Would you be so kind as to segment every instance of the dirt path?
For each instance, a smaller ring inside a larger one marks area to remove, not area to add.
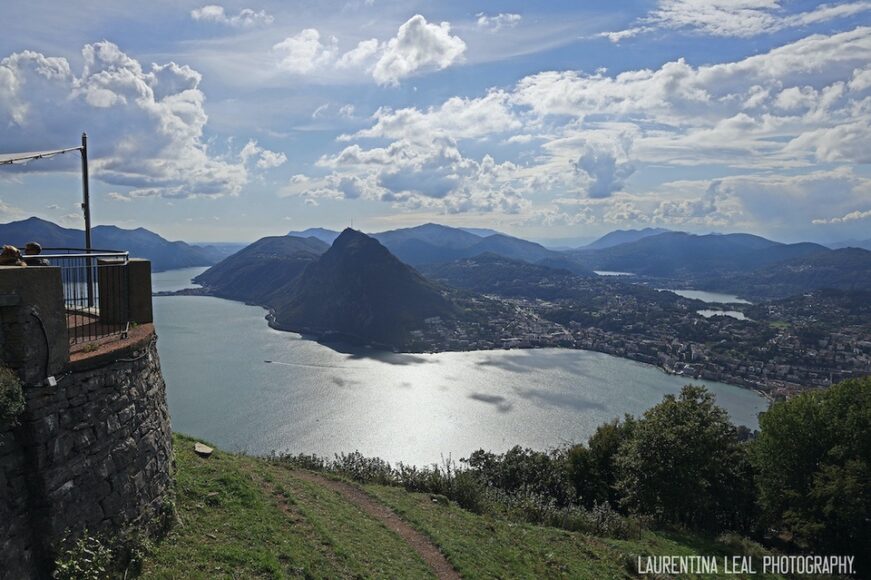
[[[370,516],[379,520],[389,529],[397,534],[413,548],[431,568],[439,579],[457,579],[461,577],[431,540],[408,524],[389,508],[374,499],[361,490],[349,484],[324,477],[315,473],[301,470],[293,470],[293,475],[298,478],[334,490],[347,500],[356,505]]]

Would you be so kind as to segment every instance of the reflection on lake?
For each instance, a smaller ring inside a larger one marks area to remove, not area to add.
[[[743,312],[737,311],[733,311],[713,310],[707,309],[705,310],[699,310],[695,312],[700,315],[706,318],[709,318],[715,316],[725,316],[737,319],[738,320],[748,320]]]
[[[186,268],[166,271],[152,274],[152,292],[171,291],[198,287],[200,286],[191,282],[192,279],[209,268],[203,267]]]
[[[664,374],[658,368],[594,352],[558,349],[412,354],[384,353],[361,348],[333,349],[290,333],[276,331],[266,326],[263,309],[212,297],[180,296],[154,298],[159,351],[167,386],[168,399],[174,429],[206,439],[226,449],[262,453],[274,450],[328,455],[358,449],[364,453],[417,464],[439,461],[441,456],[463,457],[479,447],[501,452],[516,444],[543,449],[569,442],[585,441],[600,423],[627,413],[639,414],[669,393],[677,393],[687,379]],[[756,428],[756,414],[766,407],[766,401],[750,390],[717,383],[707,383],[735,422]],[[192,273],[178,271],[154,274],[154,288],[166,290],[187,286]]]
[[[634,273],[614,271],[594,271],[594,273],[600,276],[634,276]]]
[[[659,289],[662,291],[667,291],[689,299],[695,299],[710,303],[726,303],[751,304],[751,302],[740,298],[735,295],[721,293],[696,290],[686,290],[664,289]]]

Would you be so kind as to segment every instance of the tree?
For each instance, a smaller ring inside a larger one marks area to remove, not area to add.
[[[797,547],[822,553],[855,555],[861,570],[871,565],[867,550],[871,543],[871,376],[863,379],[844,381],[825,390],[805,392],[788,400],[774,404],[760,419],[761,432],[753,445],[752,460],[756,470],[760,505],[768,527],[790,532]]]
[[[631,434],[635,419],[627,414],[622,422],[617,419],[599,426],[596,431],[590,438],[587,445],[575,445],[569,449],[567,457],[569,476],[580,502],[589,509],[596,504],[608,503],[617,508],[619,497],[616,487],[617,475],[616,456],[622,444]]]
[[[753,520],[753,478],[746,445],[739,441],[736,429],[723,409],[715,405],[715,397],[704,388],[688,385],[683,388],[679,396],[667,395],[662,402],[649,410],[635,424],[630,437],[620,445],[616,460],[618,475],[616,486],[622,495],[621,506],[631,512],[653,516],[659,524],[676,524],[705,531],[716,532],[729,529],[739,531],[749,528]]]

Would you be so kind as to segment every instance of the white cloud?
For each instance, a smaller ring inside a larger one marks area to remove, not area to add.
[[[112,43],[104,41],[83,47],[83,67],[80,74],[74,73],[66,59],[27,51],[13,54],[0,60],[3,97],[0,101],[0,123],[6,127],[0,136],[2,149],[41,149],[48,143],[67,143],[86,127],[90,138],[92,176],[110,185],[129,188],[127,195],[137,197],[158,195],[168,197],[237,195],[249,180],[249,171],[244,164],[213,153],[203,135],[208,118],[204,106],[205,96],[200,88],[201,76],[191,68],[173,63],[156,64],[147,69]],[[29,164],[21,171],[41,171],[64,170],[67,166],[62,163]]]
[[[129,196],[115,191],[106,193],[106,197],[109,199],[115,201],[125,202],[125,203],[133,201],[133,198]]]
[[[812,224],[838,224],[846,222],[868,219],[871,218],[871,209],[865,211],[855,210],[840,217],[836,217],[827,219],[816,219],[812,220]]]
[[[374,63],[374,58],[382,48],[381,43],[375,38],[359,42],[355,48],[345,53],[341,56],[336,64],[337,68],[370,68]]]
[[[681,59],[650,69],[609,72],[547,71],[525,77],[511,89],[492,89],[477,98],[452,97],[428,108],[380,108],[365,128],[339,138],[342,150],[322,157],[314,171],[327,173],[307,184],[303,197],[347,198],[350,190],[362,198],[442,212],[513,212],[540,226],[575,223],[654,223],[708,227],[776,227],[810,222],[823,198],[839,216],[852,212],[869,189],[868,182],[848,169],[869,159],[866,144],[871,136],[871,86],[866,75],[871,57],[871,27],[830,35],[814,35],[745,59],[697,67]],[[724,178],[651,185],[649,175],[661,180],[689,165],[715,167]],[[573,210],[536,205],[555,196],[582,204]],[[352,191],[342,179],[354,177]]]
[[[395,85],[403,78],[425,69],[444,69],[459,60],[467,47],[463,40],[450,34],[450,23],[444,22],[439,24],[429,23],[419,13],[400,26],[397,36],[387,42],[383,52],[373,68],[373,76],[378,83],[384,85]]]
[[[855,15],[871,9],[871,2],[866,1],[848,2],[836,5],[822,4],[809,11],[790,15],[785,13],[780,0],[659,0],[656,8],[634,26],[621,31],[600,33],[615,43],[624,39],[660,29],[675,30],[686,30],[711,36],[747,38],[784,29],[801,27]]]
[[[298,74],[305,74],[331,62],[336,56],[338,40],[334,37],[329,38],[326,44],[321,43],[321,37],[318,30],[310,28],[303,30],[295,36],[288,37],[273,46],[273,51],[278,59],[278,66],[282,71]]]
[[[481,98],[471,99],[452,97],[437,107],[432,107],[425,112],[414,108],[395,109],[381,108],[373,115],[374,125],[355,134],[353,138],[367,138],[380,137],[399,139],[431,141],[436,138],[445,137],[456,139],[478,138],[519,128],[523,125],[511,110],[508,93],[496,90]],[[342,140],[352,139],[345,135]]]
[[[263,169],[269,169],[281,166],[288,160],[284,153],[270,151],[258,145],[256,140],[253,139],[248,141],[241,151],[239,155],[243,163],[247,163],[256,158],[256,167]]]
[[[505,28],[512,28],[518,25],[522,18],[519,14],[511,13],[500,13],[492,16],[481,13],[477,13],[477,27],[495,32]]]
[[[404,78],[424,71],[444,69],[461,60],[466,48],[464,41],[458,37],[450,34],[451,25],[445,21],[439,24],[428,23],[422,15],[415,15],[399,27],[396,36],[386,41],[380,41],[376,38],[360,41],[355,47],[339,56],[338,39],[333,36],[324,41],[318,29],[308,28],[273,45],[273,50],[279,70],[296,74],[324,73],[333,70],[351,71],[370,75],[379,85],[396,85]]]
[[[257,11],[247,8],[242,9],[238,14],[231,16],[227,15],[223,6],[217,5],[205,5],[191,11],[191,18],[196,21],[208,22],[221,24],[233,27],[250,27],[271,24],[275,18],[263,10]]]

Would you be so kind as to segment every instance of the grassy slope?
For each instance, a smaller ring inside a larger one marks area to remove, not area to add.
[[[432,577],[424,563],[399,537],[332,491],[300,479],[284,466],[256,458],[217,451],[209,460],[193,455],[193,440],[177,434],[175,438],[178,522],[171,533],[154,547],[144,566],[144,576],[160,578],[279,578],[300,576],[330,578],[369,577],[412,578]],[[687,538],[645,533],[639,540],[620,541],[511,522],[473,514],[455,506],[433,501],[429,495],[408,493],[395,487],[365,486],[368,493],[389,506],[432,539],[464,577],[522,577],[630,578],[637,554],[718,554],[720,548]]]

